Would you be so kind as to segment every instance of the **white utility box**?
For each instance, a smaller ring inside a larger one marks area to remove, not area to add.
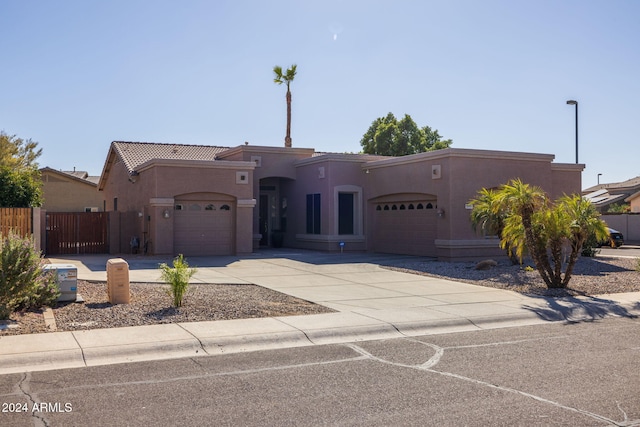
[[[48,264],[43,266],[43,271],[54,271],[54,274],[57,274],[57,282],[61,293],[57,301],[77,301],[77,267],[72,264]]]

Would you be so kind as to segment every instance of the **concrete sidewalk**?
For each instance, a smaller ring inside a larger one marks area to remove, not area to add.
[[[0,337],[0,373],[32,371],[249,351],[267,349],[401,337],[537,324],[553,321],[575,321],[592,320],[610,316],[640,316],[640,293],[557,299],[524,296],[518,293],[388,270],[381,267],[412,259],[405,256],[370,254],[341,254],[291,250],[267,250],[244,257],[189,258],[190,265],[199,267],[192,283],[252,283],[335,309],[336,313],[314,315],[172,324]],[[104,255],[51,258],[51,263],[69,263],[77,266],[79,279],[106,281],[106,261],[111,257]],[[171,262],[170,258],[124,256],[130,267],[130,282],[159,282],[158,263]]]

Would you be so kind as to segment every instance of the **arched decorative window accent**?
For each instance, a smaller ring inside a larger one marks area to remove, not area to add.
[[[220,209],[221,210],[225,211],[229,211],[230,210],[230,206],[226,204],[225,204],[221,206]]]
[[[176,204],[174,207],[175,210],[183,210],[184,208],[185,207],[181,204]]]
[[[403,204],[401,204],[399,208],[401,210],[406,210],[406,206]]]
[[[417,205],[417,209],[420,209],[418,210],[424,209],[424,207],[422,203],[418,203]]]
[[[381,205],[377,205],[376,210],[377,211],[381,211],[382,209]]]
[[[397,205],[393,204],[395,205],[392,205],[391,210],[398,210],[398,209]]]
[[[389,205],[385,205],[384,208],[385,211],[388,211],[389,209]]]
[[[414,210],[415,208],[416,207],[412,204],[409,204],[408,207],[409,210]]]
[[[213,204],[209,204],[205,206],[205,210],[208,211],[212,211],[216,209],[214,205]]]
[[[198,204],[192,204],[189,206],[189,210],[192,211],[199,211],[203,208]]]
[[[427,203],[426,208],[427,209],[433,209],[433,205],[431,203]]]

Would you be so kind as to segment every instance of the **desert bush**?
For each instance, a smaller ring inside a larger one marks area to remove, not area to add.
[[[590,233],[583,245],[581,255],[587,257],[594,257],[600,252],[598,240],[594,233]]]
[[[31,308],[39,308],[55,304],[60,293],[55,274],[43,270],[44,263],[40,251],[36,248],[32,238],[22,237],[11,232],[7,235],[1,237],[0,258],[0,318],[7,319],[12,311]]]
[[[182,254],[181,254],[173,260],[173,267],[169,267],[165,262],[160,265],[162,280],[170,286],[168,293],[173,298],[173,305],[176,307],[181,307],[184,295],[186,294],[188,287],[190,278],[195,274],[197,270],[189,267]]]

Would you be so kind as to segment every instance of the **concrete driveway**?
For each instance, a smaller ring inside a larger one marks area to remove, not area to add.
[[[252,283],[336,309],[335,313],[313,315],[169,324],[0,337],[0,373],[20,372],[240,352],[256,350],[372,340],[537,324],[553,321],[571,321],[594,320],[612,316],[632,317],[640,314],[640,293],[619,294],[590,298],[583,297],[558,299],[527,296],[513,292],[389,270],[381,267],[411,258],[404,256],[369,254],[346,254],[291,250],[267,250],[244,257],[188,258],[190,265],[198,268],[193,283]],[[49,258],[52,263],[74,264],[78,269],[78,277],[85,280],[106,281],[106,261],[112,257],[104,255]],[[124,256],[130,267],[130,282],[159,282],[158,264],[172,259],[155,257]]]

